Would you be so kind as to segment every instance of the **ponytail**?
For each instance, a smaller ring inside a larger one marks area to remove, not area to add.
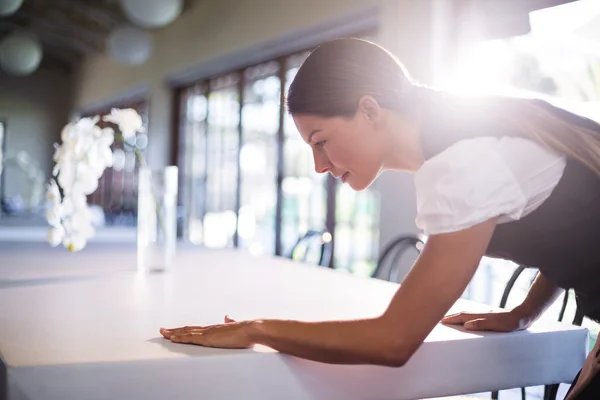
[[[586,118],[575,115],[539,100],[528,100],[516,99],[523,104],[519,104],[519,112],[507,117],[506,123],[513,124],[514,130],[521,132],[523,136],[536,142],[558,153],[574,159],[586,166],[600,177],[600,124]]]

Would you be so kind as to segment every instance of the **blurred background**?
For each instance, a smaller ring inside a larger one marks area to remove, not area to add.
[[[377,42],[397,55],[417,81],[465,94],[497,93],[544,98],[593,119],[600,120],[600,0],[302,0],[0,0],[0,150],[2,170],[0,184],[0,241],[46,241],[44,186],[51,175],[53,148],[65,124],[80,117],[107,114],[112,107],[133,108],[141,114],[148,131],[133,139],[153,168],[175,165],[179,167],[177,230],[179,242],[207,248],[239,248],[257,254],[293,257],[297,241],[315,232],[320,245],[327,244],[329,253],[313,262],[360,276],[372,276],[384,247],[400,235],[416,235],[414,190],[410,174],[385,172],[370,189],[357,193],[327,176],[315,175],[310,148],[302,142],[281,100],[308,52],[323,41],[340,36],[362,37]],[[89,197],[99,231],[95,240],[135,241],[137,210],[137,176],[139,165],[130,147],[114,143],[114,166],[105,171],[97,190]],[[499,261],[485,260],[465,296],[495,305],[513,269],[497,267]],[[416,254],[402,258],[395,279],[401,281]]]
[[[415,196],[411,175],[386,171],[370,189],[358,193],[330,178],[315,174],[310,150],[299,136],[282,100],[297,70],[310,51],[324,41],[341,36],[361,37],[377,42],[396,54],[417,81],[466,95],[494,93],[543,98],[582,115],[600,121],[600,0],[591,0],[269,0],[0,0],[0,242],[46,242],[45,186],[52,173],[54,144],[60,142],[62,126],[81,117],[108,114],[113,107],[136,109],[142,116],[146,131],[132,139],[154,169],[178,165],[177,234],[179,243],[200,248],[238,248],[257,255],[273,255],[298,259],[364,277],[373,275],[387,246],[399,237],[419,237],[415,223]],[[93,207],[97,233],[93,240],[111,243],[136,243],[138,163],[130,147],[117,142],[113,146],[113,167],[106,170],[96,191],[87,199]],[[515,266],[486,258],[463,297],[497,305]],[[412,251],[393,258],[397,268],[389,279],[401,281],[418,253],[418,246],[409,246]],[[516,304],[524,295],[533,276],[524,272],[508,304]],[[314,258],[296,244],[314,238],[319,251]],[[572,300],[566,313],[575,313]],[[598,326],[587,320],[586,324],[596,330]]]

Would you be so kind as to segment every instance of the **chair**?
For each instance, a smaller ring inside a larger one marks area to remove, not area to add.
[[[332,236],[329,232],[325,231],[322,232],[313,230],[309,230],[297,240],[288,257],[293,260],[307,263],[314,263],[320,266],[329,267],[331,262],[333,249]]]
[[[407,250],[414,249],[420,254],[424,241],[419,237],[412,235],[404,235],[395,239],[386,246],[379,259],[375,270],[371,277],[394,282],[398,282],[398,275],[399,261]],[[507,283],[503,292],[499,306],[505,308],[510,294],[518,278],[524,271],[526,267],[521,265],[516,268]],[[554,384],[544,386],[544,400],[555,400],[558,392],[559,384]],[[569,291],[567,290],[564,294],[561,308],[559,314],[558,321],[562,323],[569,298]],[[577,309],[572,323],[579,326],[582,324],[583,316]],[[527,399],[525,388],[521,388],[521,395],[523,400]],[[499,394],[497,390],[492,393],[492,399],[497,400]],[[531,286],[539,271],[528,284]],[[386,262],[391,256],[391,263],[387,264]]]
[[[399,283],[399,270],[401,258],[410,250],[415,250],[419,254],[425,242],[418,236],[408,234],[397,237],[386,246],[378,260],[376,268],[372,275],[373,278],[376,278]],[[391,262],[387,263],[387,259],[391,259]]]
[[[550,385],[546,385],[544,388],[544,400],[554,400],[556,399],[559,387],[559,384],[554,384]],[[570,290],[565,290],[561,307],[559,314],[558,321],[561,322],[563,321],[565,311],[568,303],[569,295]],[[583,315],[577,307],[572,324],[574,325],[581,326],[583,321],[584,316]]]
[[[499,304],[500,308],[505,308],[510,294],[517,280],[526,268],[525,266],[520,265],[514,271],[506,285]],[[553,384],[544,386],[544,400],[555,400],[559,389],[559,384]],[[563,297],[562,303],[558,318],[558,322],[562,322],[564,317],[569,298],[569,294],[570,290],[565,290]],[[572,320],[573,325],[581,326],[583,320],[583,316],[577,308],[573,322]],[[525,388],[521,388],[521,394],[522,400],[526,400],[526,392]],[[499,395],[498,391],[494,391],[491,398],[497,400]],[[530,287],[539,273],[539,270],[534,276],[534,277],[529,284]]]

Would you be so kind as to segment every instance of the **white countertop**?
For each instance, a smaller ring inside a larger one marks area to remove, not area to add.
[[[160,336],[158,328],[221,323],[225,313],[239,320],[258,318],[280,318],[307,320],[348,319],[379,315],[395,292],[397,285],[377,280],[363,279],[323,268],[306,266],[275,257],[255,258],[243,252],[199,250],[179,251],[176,269],[166,273],[140,275],[135,273],[135,255],[132,248],[124,246],[115,249],[95,247],[73,255],[59,249],[27,251],[17,249],[0,251],[0,354],[8,370],[8,399],[135,399],[139,398],[276,399],[405,399],[430,397],[571,381],[586,356],[587,333],[585,329],[556,323],[540,322],[527,331],[511,333],[469,333],[439,324],[407,365],[401,368],[328,365],[285,356],[263,347],[247,350],[214,349],[171,343]],[[454,310],[481,309],[478,304],[459,300]]]

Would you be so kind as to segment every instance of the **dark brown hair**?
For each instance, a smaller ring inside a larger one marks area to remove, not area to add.
[[[350,117],[356,113],[358,102],[363,95],[371,95],[381,106],[401,113],[410,102],[410,95],[413,85],[408,75],[399,61],[385,49],[369,41],[353,38],[341,38],[324,43],[312,52],[299,69],[288,91],[287,102],[288,111],[293,115],[315,115],[325,117],[341,116]]]
[[[380,46],[368,41],[354,38],[341,38],[324,43],[311,53],[300,68],[289,89],[287,99],[287,108],[291,115],[311,115],[323,117],[351,117],[355,115],[360,98],[365,95],[371,95],[382,107],[398,112],[406,112],[417,103],[418,96],[416,92],[428,90],[415,85],[402,65],[392,54]],[[544,102],[513,98],[507,98],[502,116],[492,123],[500,123],[508,132],[518,132],[520,136],[530,139],[558,153],[575,159],[600,175],[600,125],[584,118],[566,118],[555,112],[551,112]]]

